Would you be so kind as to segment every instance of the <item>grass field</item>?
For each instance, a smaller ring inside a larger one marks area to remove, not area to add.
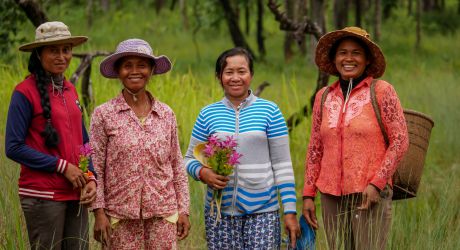
[[[459,212],[460,198],[460,134],[457,130],[460,120],[459,84],[460,70],[460,52],[458,46],[460,35],[442,36],[438,34],[424,34],[420,51],[413,50],[415,36],[411,31],[416,26],[400,13],[397,18],[387,21],[383,26],[381,46],[386,56],[388,66],[385,74],[382,78],[393,84],[404,107],[414,109],[430,115],[435,122],[418,197],[410,200],[395,202],[393,208],[393,223],[388,249],[460,249],[460,216]],[[116,44],[123,39],[137,37],[149,40],[157,53],[168,55],[174,62],[174,68],[171,73],[153,78],[148,88],[155,96],[172,107],[178,119],[181,148],[185,152],[197,114],[202,107],[221,98],[223,92],[213,77],[214,61],[221,51],[233,46],[224,26],[219,29],[204,29],[198,35],[199,55],[193,45],[190,34],[181,28],[177,14],[166,11],[159,16],[149,14],[144,9],[137,12],[115,12],[111,15],[101,16],[96,19],[93,28],[78,25],[85,11],[81,9],[74,10],[73,15],[64,15],[65,5],[58,10],[52,11],[53,19],[61,19],[70,26],[73,33],[90,35],[90,42],[75,51],[113,50]],[[27,236],[17,193],[18,164],[6,159],[4,152],[4,138],[7,110],[12,90],[27,74],[26,65],[27,55],[17,52],[11,61],[0,60],[0,77],[2,84],[0,91],[0,190],[0,249],[27,249]],[[263,97],[277,103],[286,118],[308,102],[314,88],[316,79],[316,67],[305,58],[296,57],[290,64],[284,64],[282,52],[283,33],[277,30],[277,24],[267,15],[266,27],[267,57],[265,62],[256,62],[253,87],[265,80],[273,84],[262,93]],[[190,179],[191,195],[191,215],[192,229],[188,238],[179,244],[181,249],[205,249],[203,218],[203,200],[204,186]],[[306,119],[290,133],[291,153],[294,165],[298,198],[298,211],[300,211],[304,160],[309,138],[310,118]],[[93,64],[92,80],[96,106],[116,96],[122,88],[116,80],[103,79],[98,72],[99,58]],[[327,249],[322,226],[318,232],[317,249]],[[31,41],[34,29],[28,23],[23,31]],[[74,59],[68,74],[76,69],[78,60]],[[118,28],[124,27],[123,32]]]

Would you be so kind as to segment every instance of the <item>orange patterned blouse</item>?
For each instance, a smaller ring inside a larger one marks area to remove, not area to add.
[[[305,167],[304,186],[303,195],[312,197],[316,195],[317,188],[322,193],[338,196],[363,192],[367,185],[372,184],[380,189],[384,188],[387,183],[392,185],[391,177],[409,145],[407,129],[403,112],[399,99],[392,85],[382,80],[378,81],[375,89],[383,124],[390,140],[387,148],[373,108],[370,96],[370,84],[374,78],[368,77],[361,81],[351,92],[348,101],[344,109],[344,99],[339,81],[335,82],[331,87],[323,106],[322,118],[321,116],[321,97],[326,88],[321,89],[316,95],[315,100],[311,133]]]

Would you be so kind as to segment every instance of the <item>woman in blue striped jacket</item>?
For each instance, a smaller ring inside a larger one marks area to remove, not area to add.
[[[250,89],[250,85],[253,75],[253,60],[248,51],[242,48],[233,48],[222,53],[217,60],[215,73],[224,91],[225,96],[221,101],[208,105],[202,109],[195,123],[185,159],[185,165],[190,176],[208,186],[206,197],[205,214],[206,234],[208,249],[279,249],[281,244],[281,234],[278,195],[280,195],[283,207],[285,228],[290,237],[291,245],[295,246],[296,237],[300,234],[298,223],[296,219],[296,198],[293,169],[290,154],[287,128],[282,114],[275,103],[254,96]],[[222,139],[232,135],[238,143],[237,151],[243,155],[240,159],[232,174],[227,177],[216,174],[212,169],[202,166],[200,162],[193,157],[193,150],[196,145],[207,141],[210,134]],[[211,216],[209,204],[212,198],[212,192],[217,189],[223,189],[222,210],[222,218],[216,223],[216,215]]]

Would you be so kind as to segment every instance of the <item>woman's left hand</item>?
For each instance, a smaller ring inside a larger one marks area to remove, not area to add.
[[[290,240],[290,246],[293,248],[297,247],[296,246],[296,240],[301,234],[299,225],[297,219],[296,214],[285,214],[284,217],[285,229],[289,236]]]
[[[374,186],[370,184],[366,187],[366,188],[362,194],[362,204],[357,208],[360,210],[366,210],[372,206],[374,204],[379,202],[380,200],[380,193],[378,189]]]
[[[180,214],[177,223],[177,234],[178,240],[182,240],[186,238],[188,236],[189,232],[191,226],[189,220],[189,216],[184,214]]]
[[[82,192],[80,199],[80,204],[85,205],[92,203],[95,200],[96,196],[96,185],[95,181],[90,181],[83,187]]]

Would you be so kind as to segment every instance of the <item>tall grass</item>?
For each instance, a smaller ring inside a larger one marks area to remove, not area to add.
[[[457,79],[460,75],[460,54],[457,43],[460,39],[459,34],[445,38],[437,34],[423,35],[422,49],[416,52],[413,48],[415,34],[410,33],[413,22],[400,16],[384,24],[381,45],[387,59],[387,71],[382,78],[393,84],[404,106],[429,114],[435,121],[418,198],[395,202],[393,208],[393,223],[389,244],[389,249],[460,249],[460,221],[459,217],[460,181],[458,177],[460,173],[460,134],[457,129],[460,122],[458,94],[460,89]],[[167,54],[175,62],[172,73],[153,77],[148,88],[157,98],[171,106],[177,116],[181,148],[185,152],[197,114],[203,106],[222,98],[222,90],[213,76],[214,60],[221,51],[232,46],[225,28],[218,30],[206,30],[197,37],[200,48],[199,58],[191,42],[190,33],[180,28],[176,13],[165,12],[159,16],[153,16],[144,9],[136,9],[136,15],[115,10],[111,15],[98,17],[92,29],[79,24],[84,14],[84,10],[76,9],[72,16],[52,12],[53,18],[63,20],[72,28],[73,34],[86,34],[90,36],[90,42],[75,51],[112,50],[120,40],[131,37],[143,38],[151,42],[155,50],[161,54]],[[8,62],[0,62],[0,77],[2,84],[0,91],[0,190],[0,249],[27,249],[27,235],[17,192],[17,182],[20,166],[4,157],[4,139],[7,110],[10,97],[15,85],[25,78],[27,54],[16,53],[15,60]],[[316,81],[316,68],[304,58],[297,58],[290,64],[284,64],[281,49],[283,35],[274,21],[268,20],[266,36],[268,52],[265,62],[256,62],[255,69],[254,87],[265,80],[273,84],[263,92],[262,97],[276,102],[286,118],[308,102]],[[204,185],[190,179],[192,229],[188,238],[179,244],[181,249],[205,249],[203,210]],[[290,145],[296,180],[296,188],[298,196],[298,209],[300,213],[305,154],[309,139],[310,119],[306,118],[290,134]],[[99,75],[97,66],[101,59],[97,59],[94,64],[92,79],[96,106],[116,96],[121,91],[121,85],[115,80],[107,80]],[[323,227],[318,232],[317,249],[327,249]],[[22,31],[30,38],[34,30],[27,25]],[[68,73],[76,70],[77,62],[74,58]],[[396,24],[402,24],[404,28],[396,29]],[[321,222],[318,203],[318,215]],[[68,8],[63,5],[60,10]]]

